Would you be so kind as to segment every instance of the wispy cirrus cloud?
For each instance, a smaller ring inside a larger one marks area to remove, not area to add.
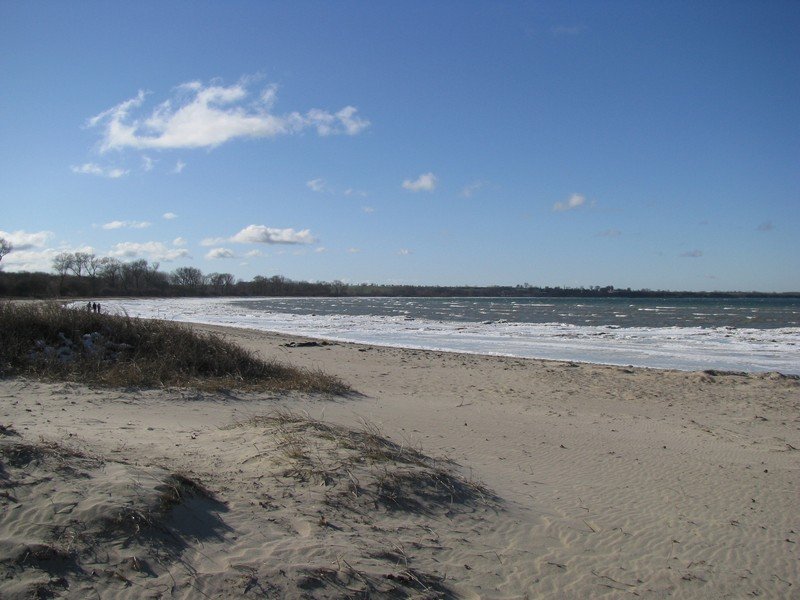
[[[412,192],[418,192],[422,191],[431,192],[436,188],[438,181],[437,177],[432,172],[428,172],[419,176],[416,180],[404,180],[401,186],[405,189]]]
[[[194,81],[178,85],[172,98],[160,103],[148,113],[140,114],[148,94],[141,90],[135,96],[88,119],[87,126],[101,130],[100,151],[130,149],[167,149],[212,148],[236,139],[257,138],[270,138],[297,133],[306,129],[313,129],[321,136],[358,134],[370,125],[369,121],[359,116],[355,107],[347,106],[335,112],[315,108],[302,113],[296,111],[284,114],[274,114],[273,109],[277,96],[277,86],[271,84],[254,96],[248,88],[253,80],[244,78],[237,84],[226,86]]]
[[[461,191],[460,195],[465,198],[470,198],[474,196],[486,183],[482,181],[475,181],[463,187]]]
[[[107,230],[113,230],[126,228],[135,229],[142,229],[150,227],[152,223],[145,221],[122,221],[116,220],[101,225],[100,228]]]
[[[337,189],[332,186],[323,178],[314,178],[306,182],[306,186],[314,192],[349,197],[360,197],[364,198],[369,195],[366,191],[353,188],[352,187],[346,188],[342,191]]]
[[[230,249],[221,247],[211,249],[205,256],[205,258],[210,260],[221,259],[231,259],[236,258],[234,251]]]
[[[552,211],[557,212],[562,212],[572,210],[583,206],[586,202],[586,197],[580,194],[574,193],[567,200],[562,202],[560,201],[555,203],[552,208]]]
[[[315,192],[320,193],[327,191],[328,189],[327,185],[324,179],[320,178],[316,178],[306,182],[306,186],[310,189]]]
[[[89,162],[81,165],[74,165],[70,167],[72,172],[78,174],[87,174],[114,179],[122,177],[128,174],[130,172],[124,169],[113,167],[104,167],[97,164]]]

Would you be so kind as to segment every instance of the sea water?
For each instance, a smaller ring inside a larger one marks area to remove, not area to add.
[[[800,374],[800,299],[776,298],[761,299],[491,298],[193,298],[185,299],[129,299],[106,302],[105,307],[131,316],[230,326],[334,340],[399,347],[686,370],[716,369],[753,372],[776,371],[788,374]]]

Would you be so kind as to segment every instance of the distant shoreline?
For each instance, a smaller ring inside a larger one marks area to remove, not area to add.
[[[421,297],[444,298],[450,297],[523,298],[606,298],[771,299],[800,298],[800,290],[781,292],[743,291],[707,291],[661,290],[621,288],[612,285],[575,287],[531,285],[527,284],[478,286],[414,285],[367,283],[350,284],[339,281],[297,281],[278,275],[267,278],[258,276],[249,281],[236,280],[232,274],[221,283],[211,275],[204,275],[197,269],[195,281],[187,282],[167,273],[157,270],[158,265],[138,265],[134,263],[119,263],[120,273],[88,275],[54,274],[42,272],[0,272],[0,298],[75,299],[84,297],[107,298],[232,297]],[[126,268],[133,273],[126,280],[125,272]],[[133,274],[134,265],[140,269]]]

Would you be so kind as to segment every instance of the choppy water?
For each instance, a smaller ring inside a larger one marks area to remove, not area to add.
[[[588,298],[584,299],[544,298],[272,298],[266,299],[233,301],[239,306],[253,310],[323,315],[398,316],[434,320],[467,322],[504,321],[515,323],[562,323],[580,326],[669,327],[710,327],[767,328],[800,327],[800,300],[788,299],[668,299]]]
[[[776,371],[800,375],[800,299],[663,299],[439,298],[289,298],[215,299],[134,299],[105,304],[136,316],[233,326],[330,339],[394,346],[688,370],[714,369],[752,371]]]

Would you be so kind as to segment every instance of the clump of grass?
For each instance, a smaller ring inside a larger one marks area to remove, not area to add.
[[[155,487],[160,492],[159,499],[159,506],[161,511],[165,513],[181,503],[187,498],[197,496],[210,500],[215,500],[214,494],[200,483],[180,473],[172,473],[165,481],[162,485]]]
[[[55,303],[20,303],[2,302],[0,306],[0,375],[27,375],[119,387],[183,386],[208,390],[231,389],[285,391],[291,390],[341,394],[351,390],[336,377],[259,359],[252,353],[213,334],[199,333],[184,325],[168,322],[94,313],[86,310],[65,308]]]
[[[461,509],[481,506],[496,507],[500,505],[500,498],[479,482],[465,479],[457,473],[455,463],[447,459],[434,459],[415,449],[399,445],[383,436],[376,425],[363,421],[361,431],[323,422],[289,411],[278,411],[270,415],[254,417],[238,426],[253,426],[273,429],[280,450],[289,462],[282,475],[299,481],[317,483],[329,489],[327,500],[329,504],[350,508],[360,501],[385,510],[419,514],[449,513]]]

